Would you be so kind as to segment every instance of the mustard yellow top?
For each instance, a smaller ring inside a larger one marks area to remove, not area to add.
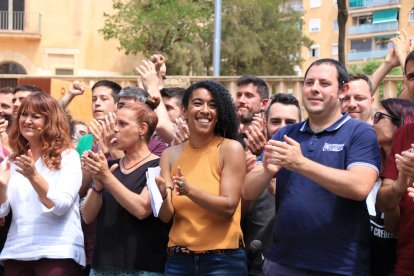
[[[241,211],[241,207],[240,202],[232,217],[223,217],[218,215],[199,206],[186,196],[179,196],[172,192],[172,202],[175,211],[173,219],[173,224],[169,234],[169,241],[168,246],[184,246],[191,250],[196,251],[219,249],[231,249],[238,248],[242,239],[242,233],[240,225]],[[181,171],[186,180],[186,182],[207,192],[214,195],[219,195],[220,186],[221,170],[218,157],[218,147],[224,138],[216,136],[209,144],[202,148],[197,149],[191,148],[188,141],[183,144],[183,150],[175,165],[172,169],[171,175],[176,175],[176,170],[177,166],[181,166]]]

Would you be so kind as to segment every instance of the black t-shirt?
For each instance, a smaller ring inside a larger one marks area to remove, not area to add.
[[[142,220],[135,217],[122,207],[110,193],[109,191],[105,190],[102,196],[102,206],[98,216],[97,228],[94,253],[92,267],[96,269],[112,269],[141,270],[155,272],[163,272],[166,260],[166,251],[168,240],[168,234],[170,226],[152,215]],[[122,173],[118,167],[113,173],[116,178],[126,187],[139,195],[146,185],[146,172],[149,167],[155,167],[159,165],[159,159],[155,159],[147,162],[134,171],[126,175]],[[110,167],[120,160],[108,161]]]

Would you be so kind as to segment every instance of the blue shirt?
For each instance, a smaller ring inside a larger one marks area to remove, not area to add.
[[[369,217],[365,201],[357,201],[344,198],[332,193],[306,177],[295,172],[282,168],[276,175],[277,181],[276,204],[276,217],[273,233],[275,241],[267,253],[267,258],[282,264],[298,268],[348,275],[364,275],[369,273],[369,248],[370,232]],[[339,169],[346,170],[355,165],[371,167],[378,172],[380,164],[380,152],[375,133],[370,125],[351,118],[348,114],[344,114],[338,121],[323,131],[316,133],[311,130],[307,121],[298,124],[290,125],[278,131],[271,139],[283,141],[283,136],[286,135],[300,143],[302,152],[305,157],[323,165]]]

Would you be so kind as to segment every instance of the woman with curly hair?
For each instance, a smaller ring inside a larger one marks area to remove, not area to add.
[[[161,207],[159,217],[165,222],[173,221],[172,227],[169,234],[168,253],[165,275],[247,275],[246,257],[242,245],[242,232],[240,226],[240,220],[241,212],[240,208],[241,186],[244,181],[246,166],[244,152],[241,144],[237,141],[238,135],[238,121],[234,105],[228,91],[221,85],[212,81],[201,81],[190,86],[185,92],[182,103],[183,115],[188,124],[190,138],[182,144],[170,147],[162,154],[160,162],[161,176],[156,179],[164,201]]]
[[[79,200],[78,192],[81,185],[82,175],[79,157],[76,151],[71,149],[70,142],[69,125],[65,114],[54,98],[41,92],[37,92],[30,95],[23,101],[17,112],[16,122],[12,127],[10,135],[10,145],[14,153],[7,159],[3,161],[0,173],[0,217],[6,216],[11,210],[13,212],[11,224],[5,245],[0,255],[0,260],[5,262],[5,275],[79,275],[81,267],[85,265],[85,256],[78,204]]]

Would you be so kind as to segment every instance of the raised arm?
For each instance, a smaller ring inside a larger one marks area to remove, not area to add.
[[[174,127],[173,123],[169,118],[168,113],[162,99],[160,92],[158,88],[158,80],[157,73],[155,69],[155,65],[151,62],[143,59],[143,64],[137,67],[137,70],[141,77],[144,87],[148,92],[151,96],[155,96],[160,98],[161,104],[155,109],[158,119],[158,123],[156,129],[158,135],[162,138],[164,142],[169,143],[174,139]]]
[[[83,94],[85,90],[84,86],[78,81],[74,81],[70,86],[67,93],[65,93],[59,101],[59,105],[64,109],[66,109],[66,108],[75,97],[79,95],[83,95]]]

